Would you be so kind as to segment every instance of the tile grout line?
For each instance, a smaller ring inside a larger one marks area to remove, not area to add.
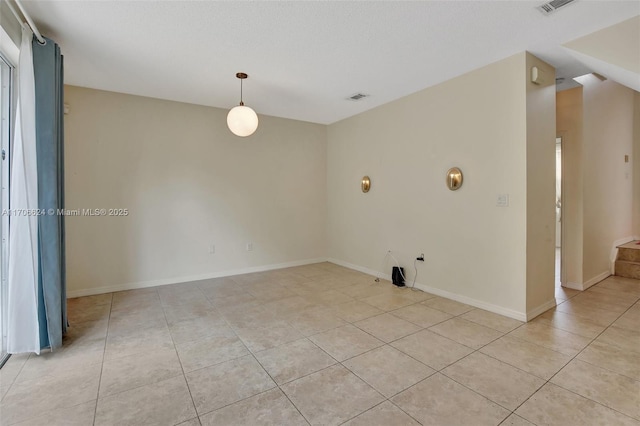
[[[105,335],[104,347],[102,356],[102,360],[100,368],[100,373],[96,395],[96,402],[94,410],[93,422],[93,426],[95,426],[97,415],[97,411],[100,393],[100,389],[105,360],[106,351],[107,343],[109,335],[109,326],[111,322],[111,315],[113,307],[113,294],[112,292],[111,301],[109,307],[109,313],[107,321],[107,331]]]
[[[516,408],[513,413],[528,401],[543,387],[550,383],[551,384],[583,398],[605,407],[625,416],[630,418],[634,418],[613,408],[571,390],[550,381],[554,378],[554,377],[564,369],[565,369],[568,364],[577,359],[580,354],[600,337],[604,333],[622,316],[632,308],[639,301],[636,301],[613,321],[607,326],[576,354],[555,373],[548,379],[545,382],[538,390],[531,395]],[[567,332],[569,331],[561,330]],[[595,366],[601,368],[603,367]],[[611,371],[606,369],[604,370]]]
[[[522,324],[509,331],[496,330],[496,329],[474,321],[461,317],[472,310],[480,308],[473,308],[469,311],[464,312],[433,324],[428,327],[422,327],[422,326],[394,315],[393,312],[409,306],[418,305],[422,305],[428,308],[437,310],[443,312],[445,312],[450,315],[448,312],[423,304],[424,300],[422,301],[414,302],[410,304],[390,311],[384,310],[380,314],[374,315],[370,318],[381,315],[390,314],[395,317],[420,327],[420,329],[412,333],[397,338],[389,342],[383,341],[381,339],[382,345],[341,361],[336,360],[309,338],[315,335],[324,333],[347,325],[348,324],[354,326],[359,330],[379,340],[376,336],[359,327],[359,326],[355,324],[356,321],[351,322],[340,318],[346,323],[308,336],[303,336],[290,342],[285,342],[280,345],[275,346],[274,348],[286,345],[295,341],[304,339],[312,343],[325,354],[333,359],[337,363],[332,365],[282,384],[284,385],[332,367],[338,365],[340,365],[349,371],[373,389],[377,391],[376,389],[355,373],[348,369],[348,368],[344,363],[354,358],[372,351],[388,346],[400,351],[400,352],[409,357],[424,365],[427,365],[391,345],[393,343],[411,335],[419,333],[425,330],[429,331],[463,346],[467,346],[429,329],[433,327],[454,318],[460,318],[475,324],[481,326],[500,332],[502,335],[496,338],[476,349],[471,348],[472,352],[439,370],[434,370],[435,372],[417,383],[403,390],[388,398],[384,395],[382,395],[385,399],[381,402],[355,416],[354,418],[370,410],[387,401],[397,407],[390,399],[402,392],[433,376],[434,374],[439,373],[484,398],[500,406],[502,406],[481,394],[459,383],[442,372],[443,370],[456,363],[479,351],[485,347],[507,335],[509,335],[516,330],[526,325],[527,323]],[[586,345],[570,358],[568,362],[555,373],[542,385],[534,392],[522,403],[512,411],[508,409],[512,415],[516,410],[525,403],[543,387],[547,384],[570,363],[573,361],[604,333],[610,328],[614,327],[614,323],[618,320],[639,302],[637,300],[623,312],[621,312],[615,320],[608,325],[599,333],[589,341],[590,342]],[[226,319],[223,314],[220,316],[230,328],[234,334],[243,344],[248,351],[248,354],[251,354],[254,359],[261,367],[270,378],[278,389],[279,389],[302,416],[306,420],[298,408],[282,389],[280,384],[278,384],[260,362],[257,358],[255,354],[261,352],[261,351],[254,352],[250,350],[236,332],[234,328]],[[106,342],[109,335],[109,325],[111,321],[111,314],[113,305],[111,302],[109,314],[109,319],[107,325],[107,335],[105,338],[105,346],[103,350],[102,364],[98,386],[98,393],[100,389],[106,350]],[[195,410],[195,402],[191,393],[182,362],[177,352],[177,348],[172,336],[173,349],[180,363],[183,376],[187,385],[194,408]],[[601,405],[621,414],[627,417],[633,418],[612,408],[577,393],[564,388],[562,386],[556,385],[563,389]],[[567,354],[527,340],[521,339],[515,336],[511,336],[509,337],[514,338],[530,344],[533,344],[542,348],[565,355]],[[238,403],[252,397],[268,391],[275,388],[272,388],[265,391],[237,401],[212,411],[215,411],[224,407]],[[565,330],[555,327],[552,323],[543,325],[556,329],[581,337],[587,337]],[[625,377],[628,377],[623,374],[617,373],[617,372],[585,361],[584,362],[594,366]],[[330,309],[336,304],[330,302],[327,304],[320,303],[323,308]],[[96,398],[96,406],[94,409],[94,425],[96,420],[98,398]],[[504,363],[510,366],[524,372],[524,373],[531,374],[506,362]],[[559,305],[575,297],[582,293],[578,293],[563,301]],[[356,299],[354,297],[352,301],[356,301],[367,304],[369,304],[361,299]],[[332,287],[327,290],[328,291],[334,290],[343,294],[346,294],[341,292],[336,288]],[[164,317],[167,322],[166,311],[162,305]],[[261,307],[267,303],[258,298],[259,299]],[[614,344],[611,345],[621,350],[625,350]],[[221,363],[217,363],[202,368],[207,368]],[[481,352],[481,354],[493,358],[492,356]],[[314,278],[309,278],[312,280],[307,282],[309,283],[314,282]],[[244,289],[246,293],[251,294],[251,291]],[[20,372],[24,367],[26,361],[21,367]],[[325,275],[320,279],[327,279]],[[209,298],[205,297],[208,301],[212,303]],[[571,313],[565,313],[568,315],[573,316]],[[305,297],[295,293],[299,297]],[[362,321],[368,318],[364,318],[358,321]],[[274,349],[272,348],[268,348],[264,350]],[[499,362],[504,362],[495,358]],[[397,408],[404,412],[400,407]],[[196,409],[196,415],[199,416]],[[507,419],[505,418],[501,423],[502,423]],[[348,301],[343,303],[349,303],[350,301]],[[538,376],[532,375],[532,376],[536,377]],[[635,381],[637,380],[630,378]],[[214,310],[216,310],[214,305]],[[241,357],[236,357],[236,359]]]

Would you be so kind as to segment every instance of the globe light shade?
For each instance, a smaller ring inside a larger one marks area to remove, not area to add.
[[[249,136],[255,132],[258,126],[258,117],[254,110],[249,107],[242,105],[233,108],[228,112],[227,121],[228,127],[232,133],[243,138]]]

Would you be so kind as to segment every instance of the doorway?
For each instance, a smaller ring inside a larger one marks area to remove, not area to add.
[[[555,209],[556,215],[556,227],[555,250],[555,287],[557,288],[561,287],[562,281],[562,222],[563,218],[562,211],[562,138],[557,136],[555,145],[556,151],[556,174],[555,178],[556,186]]]
[[[0,188],[0,211],[6,211],[10,208],[9,203],[9,174],[10,168],[9,164],[11,121],[12,123],[12,100],[13,68],[7,60],[0,55]],[[8,303],[8,236],[9,214],[1,214],[0,219],[0,367],[5,363],[9,356],[7,352],[7,325]]]

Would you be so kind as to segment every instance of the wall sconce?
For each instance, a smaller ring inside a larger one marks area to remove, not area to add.
[[[361,184],[361,188],[363,193],[365,193],[369,192],[371,185],[371,181],[369,177],[368,176],[364,176],[362,179]]]
[[[447,186],[450,190],[454,191],[459,189],[462,185],[463,181],[463,175],[461,171],[458,167],[454,167],[448,170],[446,180]]]

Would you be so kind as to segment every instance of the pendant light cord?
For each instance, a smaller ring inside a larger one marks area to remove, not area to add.
[[[244,105],[243,100],[243,79],[240,79],[241,83],[241,97],[240,106],[243,106]]]

